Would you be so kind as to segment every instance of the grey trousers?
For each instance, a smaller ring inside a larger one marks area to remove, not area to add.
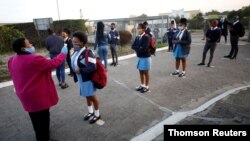
[[[236,58],[238,53],[238,43],[239,37],[237,36],[232,36],[231,34],[230,38],[231,46],[231,50],[229,54],[230,57]]]
[[[117,50],[117,46],[114,44],[110,44],[110,48],[111,52],[112,60],[113,63],[118,64],[118,59]]]
[[[202,64],[203,63],[205,63],[206,55],[209,49],[210,51],[210,56],[209,60],[208,65],[210,65],[213,59],[214,52],[216,48],[217,44],[216,42],[206,42],[203,52]]]

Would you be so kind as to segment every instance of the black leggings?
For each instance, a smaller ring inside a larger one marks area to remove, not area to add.
[[[31,119],[33,126],[33,127],[35,131],[37,141],[49,141],[50,137],[49,131],[50,121],[50,116],[49,109],[45,109],[47,110],[44,110],[36,112],[29,112],[29,115]]]

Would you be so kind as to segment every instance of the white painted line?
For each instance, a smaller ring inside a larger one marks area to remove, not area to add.
[[[140,97],[147,101],[153,105],[157,107],[161,110],[165,112],[168,112],[173,113],[173,111],[165,107],[163,107],[156,103],[150,99],[146,97],[141,94],[139,94],[130,88],[125,84],[116,80],[112,80],[115,82],[128,90],[135,95]]]
[[[119,57],[118,58],[119,61],[129,59],[137,56],[136,55],[135,53],[133,54],[127,55]],[[13,84],[13,82],[11,81],[6,81],[8,82],[4,82],[0,83],[0,88],[9,87],[7,86],[12,86]],[[162,47],[164,48],[160,48],[155,51],[159,52],[158,51],[166,50],[169,48],[167,47]],[[112,59],[108,59],[108,63],[111,63],[112,61]],[[69,69],[65,69],[65,73],[68,73],[69,71]],[[53,77],[55,75],[55,71],[53,71],[52,74]]]
[[[131,141],[150,141],[157,137],[158,136],[163,133],[164,124],[165,125],[170,125],[175,124],[179,122],[187,117],[199,112],[200,112],[204,110],[213,104],[225,97],[233,93],[242,89],[250,88],[250,85],[246,85],[248,86],[244,86],[229,90],[210,100],[203,104],[197,108],[196,109],[184,112],[174,112],[173,115],[172,115],[163,121],[157,124],[143,133],[131,139]]]

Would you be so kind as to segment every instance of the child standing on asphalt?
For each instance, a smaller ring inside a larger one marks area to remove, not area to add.
[[[145,31],[146,27],[144,24],[140,23],[137,28],[138,36],[136,37],[134,42],[132,46],[132,49],[136,51],[137,57],[138,57],[137,68],[139,70],[141,85],[137,87],[136,86],[136,90],[141,92],[142,93],[148,92],[149,90],[149,84],[150,76],[149,71],[151,68],[151,55],[149,51],[149,49],[150,37],[145,34]]]

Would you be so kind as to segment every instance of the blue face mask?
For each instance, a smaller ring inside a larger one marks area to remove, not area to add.
[[[29,48],[24,48],[26,52],[33,53],[35,53],[35,48],[33,46]]]
[[[73,44],[74,51],[79,51],[80,50],[80,46],[77,44]]]

